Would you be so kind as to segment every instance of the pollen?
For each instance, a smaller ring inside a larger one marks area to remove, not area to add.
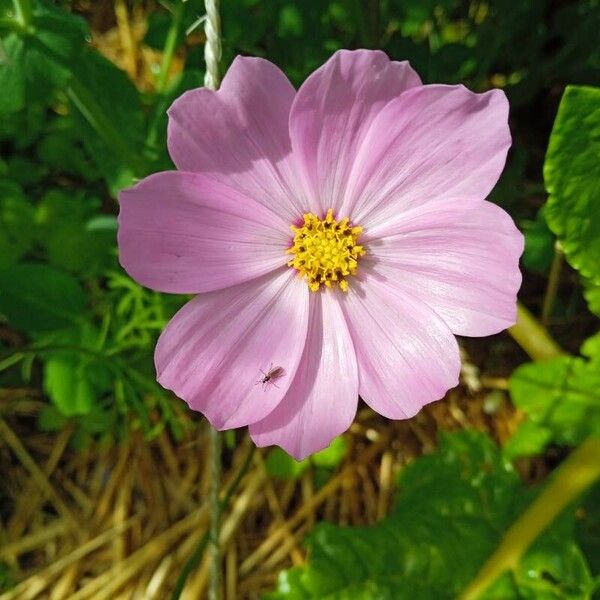
[[[306,281],[311,291],[316,292],[323,286],[330,288],[336,284],[344,292],[348,290],[348,282],[346,278],[356,273],[359,258],[365,254],[365,249],[357,243],[358,238],[362,232],[362,226],[352,226],[348,218],[337,221],[333,216],[333,210],[329,209],[325,218],[321,219],[311,213],[303,214],[304,223],[300,226],[291,225],[291,229],[294,233],[293,244],[286,252],[294,256],[287,264],[291,267],[295,268]]]

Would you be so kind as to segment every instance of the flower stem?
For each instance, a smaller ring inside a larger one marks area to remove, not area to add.
[[[543,360],[557,357],[566,354],[564,350],[556,343],[545,328],[522,304],[518,304],[517,323],[508,330],[509,333],[530,357],[535,360]]]
[[[559,468],[545,488],[505,534],[495,552],[486,562],[472,581],[459,596],[459,600],[476,600],[504,571],[516,568],[521,558],[530,546],[564,509],[594,483],[600,476],[600,438],[589,438],[577,448]]]
[[[175,588],[171,600],[179,600],[185,584],[190,574],[199,564],[209,540],[209,534],[208,532],[203,535],[195,549],[182,570],[175,585]],[[232,498],[249,469],[256,449],[255,445],[251,445],[250,449],[244,460],[244,461],[237,474],[229,485],[223,498],[220,502],[220,513],[227,509]]]
[[[220,481],[221,469],[221,437],[219,432],[213,427],[209,426],[210,446],[210,458],[211,462],[210,466],[211,484],[209,502],[211,518],[209,540],[210,538],[212,553],[211,570],[209,594],[209,600],[219,600],[220,596],[220,578],[221,570],[220,547],[220,520],[221,506],[219,500]]]
[[[167,86],[169,72],[173,59],[181,29],[184,9],[184,3],[179,1],[173,9],[172,19],[163,50],[163,55],[157,82],[156,89],[159,94],[163,94]]]

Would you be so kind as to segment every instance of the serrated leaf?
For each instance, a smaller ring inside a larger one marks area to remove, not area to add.
[[[15,265],[0,270],[0,313],[5,315],[10,325],[25,332],[34,333],[67,327],[76,323],[80,320],[86,309],[86,296],[79,282],[69,274],[46,265],[32,263]]]
[[[326,523],[319,524],[309,538],[309,563],[280,574],[277,591],[267,596],[269,600],[307,600],[311,599],[346,600],[449,600],[455,597],[474,576],[496,546],[504,530],[528,502],[529,494],[510,463],[504,459],[491,440],[482,434],[471,432],[443,435],[439,449],[435,454],[419,458],[402,472],[398,500],[392,514],[377,525],[369,527],[343,527]],[[514,577],[507,584],[506,580],[497,582],[482,598],[542,597],[559,598],[565,589],[570,592],[569,598],[587,598],[594,584],[581,552],[573,542],[573,515],[567,515],[536,541],[514,572]],[[535,590],[541,590],[545,595],[535,597]]]
[[[524,423],[507,445],[507,451],[510,456],[521,456],[538,454],[551,442],[558,444],[573,446],[578,444],[590,435],[600,436],[600,369],[598,363],[600,359],[600,338],[591,338],[581,349],[589,358],[561,357],[551,360],[525,364],[515,370],[510,380],[510,390],[513,403],[525,412],[529,421]]]
[[[553,128],[544,165],[544,176],[546,187],[550,195],[545,213],[549,226],[560,239],[568,261],[585,277],[600,284],[600,160],[600,88],[577,86],[568,86],[565,90]]]

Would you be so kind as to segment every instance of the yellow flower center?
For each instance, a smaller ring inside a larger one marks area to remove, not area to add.
[[[321,219],[311,213],[304,214],[304,224],[299,227],[292,225],[291,229],[294,233],[293,246],[286,251],[294,257],[288,262],[288,266],[295,268],[302,277],[306,279],[309,287],[314,292],[319,291],[321,284],[330,287],[336,283],[343,292],[347,291],[348,283],[345,277],[355,274],[359,257],[365,254],[364,248],[357,244],[357,240],[362,231],[362,227],[350,225],[348,217],[338,221],[333,216],[333,210],[329,209],[325,218]]]

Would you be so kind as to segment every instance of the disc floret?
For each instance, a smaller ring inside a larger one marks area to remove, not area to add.
[[[362,231],[362,227],[350,225],[350,220],[346,217],[338,221],[333,216],[333,209],[328,209],[325,219],[321,219],[312,213],[303,214],[304,223],[300,226],[291,225],[294,236],[292,246],[286,251],[294,257],[288,262],[288,266],[295,268],[303,278],[305,278],[311,291],[316,292],[323,285],[330,289],[336,283],[343,292],[348,291],[348,282],[346,277],[355,274],[358,264],[358,259],[365,254],[365,249],[357,243],[358,238]]]

